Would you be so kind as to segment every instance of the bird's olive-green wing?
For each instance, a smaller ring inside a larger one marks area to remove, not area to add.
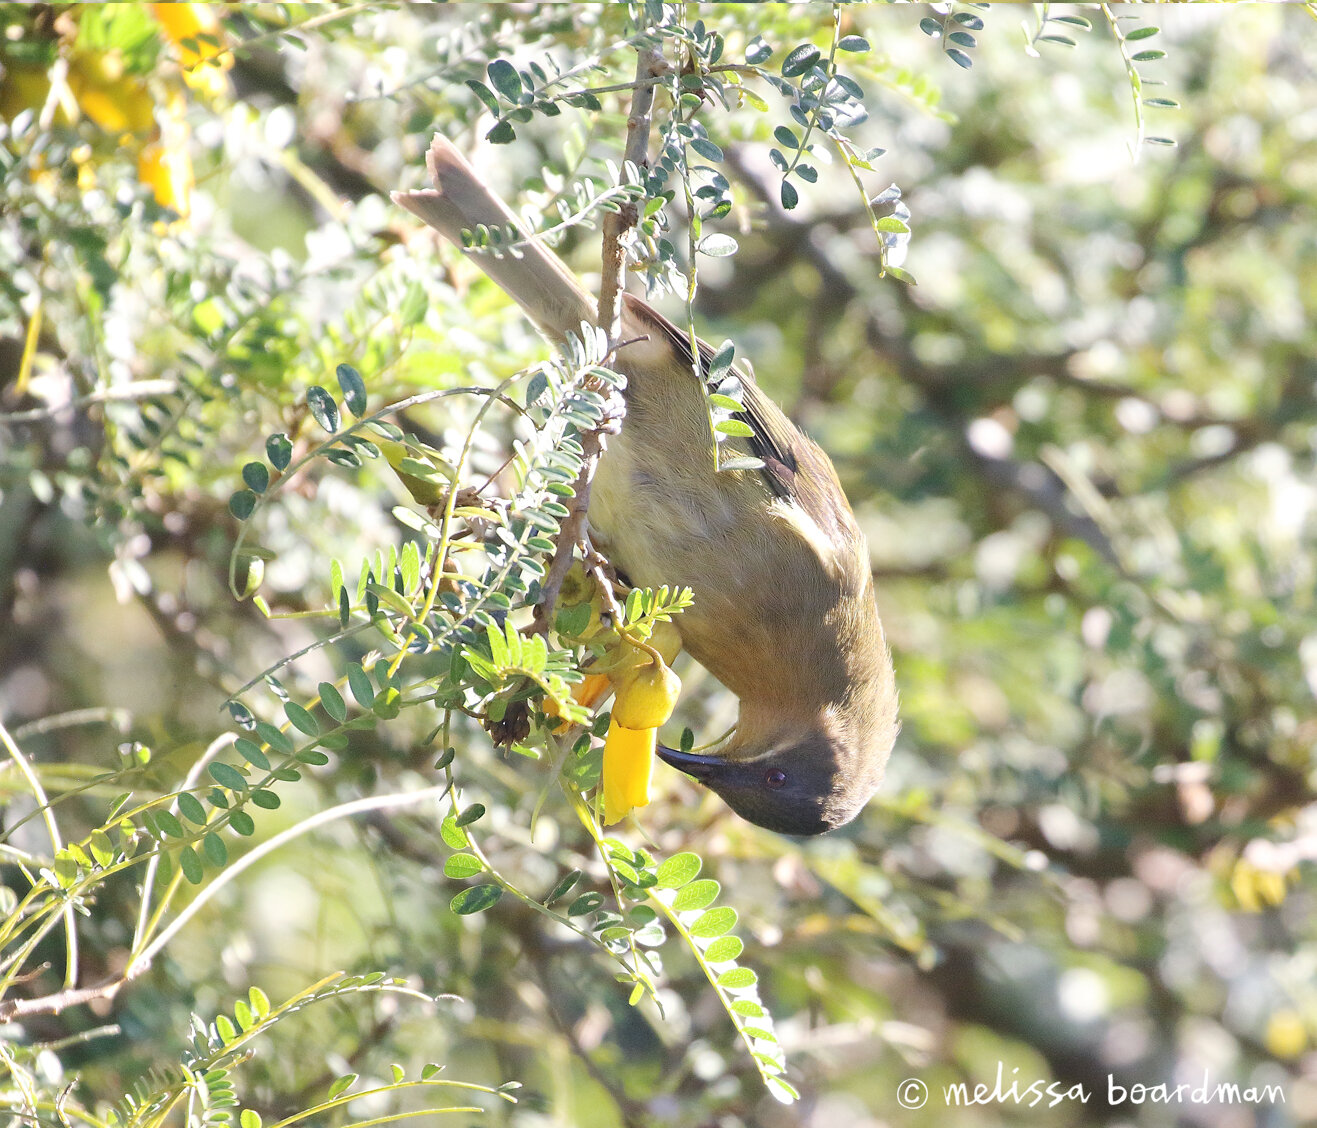
[[[745,440],[750,452],[765,464],[759,473],[772,494],[798,504],[828,536],[854,540],[858,529],[832,465],[826,454],[796,427],[747,372],[733,368],[743,388],[740,398],[746,409],[733,415],[750,426],[754,434]],[[690,364],[690,340],[688,334],[640,299],[628,294],[626,301],[641,321],[659,330],[684,362]],[[707,379],[715,351],[706,341],[698,340],[701,374]]]

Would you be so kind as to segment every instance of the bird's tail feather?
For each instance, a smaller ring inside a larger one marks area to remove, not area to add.
[[[568,333],[579,333],[581,321],[595,322],[596,309],[576,278],[558,256],[533,238],[506,250],[479,249],[468,252],[485,273],[516,302],[548,337],[560,343]],[[462,247],[462,232],[483,225],[491,227],[522,226],[505,203],[485,183],[448,139],[436,134],[426,160],[435,188],[392,193],[392,199],[430,225],[458,247]]]

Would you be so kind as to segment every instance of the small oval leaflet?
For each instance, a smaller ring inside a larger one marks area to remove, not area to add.
[[[293,446],[286,433],[280,432],[268,436],[265,444],[267,457],[272,465],[279,471],[285,470],[290,465]]]
[[[484,867],[474,855],[463,853],[452,854],[444,863],[444,873],[447,877],[460,880],[469,878],[483,872]]]
[[[677,894],[672,903],[672,908],[676,911],[692,911],[706,908],[716,899],[720,890],[720,884],[714,879],[700,879],[687,884]]]
[[[257,499],[256,494],[249,489],[243,489],[232,494],[229,500],[229,509],[232,515],[239,520],[247,520],[254,511]]]
[[[196,885],[200,884],[204,875],[204,868],[200,858],[190,844],[181,851],[179,859],[180,867],[185,877],[191,884]]]
[[[460,915],[471,915],[485,910],[493,906],[502,896],[502,888],[493,884],[481,884],[461,891],[455,895],[450,903],[451,910]]]
[[[732,237],[722,233],[714,233],[702,238],[697,248],[699,252],[709,257],[725,257],[734,254],[738,248],[738,242]]]
[[[359,418],[365,414],[367,398],[366,386],[362,377],[356,369],[346,364],[339,364],[336,369],[336,377],[343,392],[346,405],[353,415]]]
[[[333,433],[338,430],[340,419],[339,409],[336,402],[327,390],[317,385],[308,388],[306,395],[307,405],[317,423],[327,432]]]
[[[717,986],[729,990],[746,989],[757,985],[757,976],[751,968],[737,967],[724,972],[718,977]]]
[[[700,939],[712,939],[723,935],[736,925],[737,917],[736,910],[725,906],[706,910],[688,929],[691,936]]]
[[[238,792],[244,792],[249,786],[249,781],[237,769],[230,765],[222,762],[217,762],[209,765],[207,770],[213,779],[222,786]]]
[[[245,464],[241,472],[243,480],[252,491],[257,494],[264,493],[268,487],[270,479],[269,472],[263,463],[253,461]]]
[[[783,59],[781,70],[783,77],[794,77],[805,74],[821,57],[821,51],[811,43],[805,43],[795,48]]]
[[[692,881],[699,873],[702,867],[702,862],[698,855],[691,852],[683,852],[673,856],[659,866],[656,874],[657,878],[656,887],[662,889],[677,889]]]

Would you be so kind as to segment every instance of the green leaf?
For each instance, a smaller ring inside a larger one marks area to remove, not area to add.
[[[493,884],[482,884],[459,891],[450,902],[451,910],[460,915],[470,915],[489,909],[502,897],[502,888]]]
[[[1160,29],[1155,26],[1143,26],[1132,30],[1125,35],[1126,41],[1135,41],[1151,37],[1157,35]]]
[[[971,68],[973,64],[972,60],[968,54],[958,48],[947,48],[945,54],[954,62],[963,68],[967,69]]]
[[[251,490],[257,494],[264,493],[268,487],[270,479],[269,471],[263,463],[253,461],[245,464],[241,471],[243,479]]]
[[[486,812],[485,806],[479,803],[473,803],[456,818],[455,823],[456,827],[461,828],[465,827],[474,823],[484,816]]]
[[[870,50],[870,44],[863,36],[857,35],[847,35],[838,41],[837,46],[838,50],[855,53],[866,52]]]
[[[333,684],[326,682],[321,682],[318,687],[321,703],[329,715],[337,722],[341,724],[347,719],[347,705],[338,689]]]
[[[447,815],[441,823],[440,835],[445,844],[455,850],[463,850],[470,846],[470,841],[464,830],[457,825],[454,815]]]
[[[262,771],[268,771],[271,765],[265,754],[256,743],[246,738],[240,738],[235,741],[235,750],[247,761]]]
[[[340,422],[339,409],[334,399],[327,390],[319,386],[312,386],[307,390],[306,401],[313,418],[326,431],[332,433],[337,432]]]
[[[220,785],[236,792],[245,792],[250,785],[246,777],[231,765],[221,762],[216,762],[209,765],[207,769],[212,778]]]
[[[712,357],[709,364],[709,378],[711,382],[718,381],[722,374],[731,369],[735,355],[735,344],[730,340],[724,340]]]
[[[466,84],[479,98],[491,114],[497,115],[499,108],[497,98],[485,84],[477,80],[467,79]]]
[[[877,230],[892,233],[908,233],[910,229],[904,222],[894,216],[885,216],[876,220],[875,226]]]
[[[705,961],[709,963],[721,963],[733,961],[740,956],[744,948],[743,942],[737,936],[723,936],[712,943],[705,949],[704,954]]]
[[[547,906],[562,897],[574,887],[583,875],[581,870],[574,869],[565,874],[544,899],[542,903]]]
[[[178,794],[177,803],[180,813],[190,821],[199,825],[205,825],[207,818],[207,813],[205,808],[195,795],[188,792]]]
[[[728,411],[741,412],[745,411],[745,406],[741,401],[718,393],[710,393],[707,398],[710,404],[714,406]]]
[[[275,793],[267,789],[256,789],[251,792],[251,800],[255,805],[264,809],[277,809],[281,803],[279,796]]]
[[[719,472],[742,471],[750,471],[763,469],[766,465],[762,459],[752,456],[740,456],[728,459],[719,459]]]
[[[255,729],[257,734],[272,750],[287,755],[291,755],[295,747],[291,738],[277,727],[267,722],[257,722]]]
[[[217,868],[224,866],[229,858],[226,845],[218,834],[211,832],[206,835],[202,843],[203,852],[207,861]]]
[[[258,987],[253,985],[249,988],[248,997],[254,1014],[262,1020],[270,1014],[271,1008],[267,995]]]
[[[714,233],[705,237],[699,242],[697,249],[700,253],[712,258],[725,257],[735,254],[738,248],[737,242],[732,236],[720,233]]]
[[[705,908],[716,899],[720,890],[720,883],[712,879],[701,879],[685,885],[676,895],[671,906],[675,911],[691,911]]]
[[[350,1073],[339,1077],[332,1083],[328,1091],[326,1100],[332,1101],[350,1088],[358,1079],[358,1075],[354,1073]]]
[[[799,201],[799,195],[797,189],[788,180],[784,179],[781,183],[780,188],[780,199],[783,207],[787,210],[791,210],[795,208]]]
[[[508,121],[504,120],[499,122],[485,134],[485,139],[494,144],[506,144],[516,139],[516,132]]]
[[[319,724],[311,713],[302,706],[294,702],[287,702],[283,708],[291,724],[305,734],[314,737],[320,734]]]
[[[478,858],[473,855],[465,853],[456,853],[446,859],[443,869],[444,875],[450,878],[460,880],[470,878],[484,872],[484,867]]]
[[[184,847],[179,856],[180,868],[189,884],[198,885],[202,882],[204,875],[204,868],[200,858],[192,846],[188,845]]]
[[[691,882],[699,873],[702,867],[702,862],[699,856],[691,852],[683,852],[673,856],[660,865],[656,874],[656,889],[677,889]]]
[[[773,136],[784,148],[788,148],[793,150],[799,148],[799,139],[795,133],[790,127],[783,125],[779,125],[774,130]]]
[[[347,679],[353,696],[361,707],[368,710],[372,707],[375,696],[373,687],[368,676],[360,664],[356,663],[350,663],[347,669]]]
[[[974,36],[964,31],[954,31],[947,35],[947,40],[965,48],[973,48],[977,45]]]
[[[749,968],[741,967],[736,967],[721,974],[716,981],[717,986],[729,990],[747,989],[757,984],[758,979],[754,971]]]
[[[364,380],[356,369],[346,364],[339,364],[336,369],[336,377],[344,395],[345,404],[355,417],[360,418],[366,413],[367,393]]]
[[[743,421],[735,419],[725,419],[716,423],[714,427],[715,431],[735,437],[754,437],[754,430]]]
[[[1137,52],[1132,57],[1133,62],[1142,62],[1158,60],[1166,57],[1166,52],[1158,49],[1154,49]]]
[[[231,495],[228,504],[231,514],[239,520],[247,520],[254,511],[257,499],[256,494],[247,488],[235,492]]]
[[[774,48],[764,41],[761,35],[756,35],[747,45],[746,49],[745,60],[747,64],[755,66],[767,61],[773,54]]]
[[[239,1117],[239,1128],[263,1128],[263,1120],[259,1113],[251,1109],[243,1109]]]
[[[721,936],[734,927],[737,921],[737,914],[734,909],[725,906],[707,910],[689,926],[688,931],[692,937],[700,939],[711,939]]]
[[[92,856],[96,863],[102,866],[107,866],[111,864],[116,856],[110,837],[102,830],[98,829],[91,833],[89,843]]]
[[[507,101],[520,104],[523,87],[521,77],[511,63],[506,60],[498,59],[490,63],[487,68],[488,77],[495,90]]]
[[[721,162],[724,158],[723,150],[716,144],[707,138],[698,137],[690,139],[690,147],[701,156],[710,161]]]
[[[255,830],[255,822],[247,812],[235,809],[229,817],[229,824],[235,832],[244,837],[252,835]]]
[[[805,43],[793,49],[782,61],[781,70],[783,77],[796,77],[804,74],[821,59],[821,51],[811,43]]]
[[[603,904],[603,895],[597,892],[591,891],[582,894],[573,901],[567,910],[567,915],[571,917],[583,915],[593,912]]]

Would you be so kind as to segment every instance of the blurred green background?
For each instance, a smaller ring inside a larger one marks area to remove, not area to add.
[[[1311,5],[956,6],[983,24],[964,68],[919,23],[948,9],[846,5],[843,26],[873,46],[847,60],[870,116],[849,134],[886,152],[863,177],[869,196],[896,183],[912,215],[903,266],[919,284],[878,277],[878,250],[856,186],[835,162],[784,211],[767,150],[786,113],[771,88],[746,80],[770,108],[707,106],[700,119],[725,153],[738,255],[702,263],[695,318],[705,339],[733,338],[769,392],[830,452],[870,544],[881,612],[895,656],[904,723],[882,795],[845,831],[803,844],[754,829],[665,768],[640,824],[659,856],[695,849],[732,907],[803,1101],[787,1109],[769,1098],[697,964],[674,944],[664,948],[664,1009],[630,1006],[606,958],[510,899],[473,918],[451,914],[437,808],[368,815],[301,836],[226,887],[117,998],[0,1028],[0,1059],[112,1023],[119,1028],[31,1058],[30,1075],[96,1111],[184,1048],[193,1011],[208,1020],[255,984],[278,1001],[335,969],[387,971],[444,1000],[432,1005],[386,995],[323,1005],[271,1034],[240,1072],[240,1097],[270,1122],[317,1099],[332,1076],[440,1061],[456,1079],[525,1087],[471,1123],[530,1125],[1297,1125],[1317,1121],[1317,605],[1317,216],[1317,86]],[[498,382],[546,352],[502,296],[388,202],[389,190],[421,184],[424,149],[436,128],[464,146],[501,189],[532,203],[622,152],[626,90],[524,125],[506,147],[481,140],[493,122],[466,84],[496,58],[551,60],[585,88],[628,83],[635,66],[623,5],[208,5],[214,25],[180,35],[152,5],[0,5],[4,184],[0,199],[0,718],[54,796],[116,768],[135,740],[153,750],[140,789],[170,792],[228,721],[222,701],[273,663],[333,631],[323,618],[266,619],[226,591],[231,492],[270,431],[306,434],[305,390],[351,362],[381,404],[434,388]],[[265,597],[276,612],[322,609],[330,602],[330,566],[402,541],[398,487],[376,471],[322,468],[264,516]],[[536,891],[574,865],[608,888],[570,809],[552,796],[531,829],[549,765],[498,751],[475,725],[455,736],[461,787],[488,807],[484,846],[502,873]],[[429,717],[371,728],[258,816],[257,842],[339,801],[434,783]],[[778,49],[831,39],[830,7],[690,5],[738,61],[755,35]],[[105,882],[80,924],[83,983],[123,967],[140,902],[138,870]],[[50,853],[28,780],[12,757],[0,769],[4,827],[14,851]],[[1197,1084],[1278,1085],[1283,1101],[1111,1100],[1110,1086]],[[711,740],[735,718],[735,702],[688,663],[679,720]],[[998,1100],[957,1108],[946,1086],[995,1082],[1085,1087],[1088,1100]],[[99,783],[57,804],[66,840],[100,825],[121,788]],[[455,398],[408,416],[438,446],[463,437],[476,403]],[[344,654],[330,647],[279,672],[295,697],[342,673]],[[477,475],[496,472],[515,430],[493,419],[473,457]],[[54,936],[37,955],[54,966],[14,987],[20,997],[59,989],[64,949]],[[573,230],[562,249],[584,276],[598,269],[597,235]],[[225,63],[185,75],[178,62],[221,47]],[[929,1086],[921,1108],[897,1101],[907,1077]],[[29,880],[9,864],[10,906]],[[2,1091],[21,1106],[15,1066]]]

